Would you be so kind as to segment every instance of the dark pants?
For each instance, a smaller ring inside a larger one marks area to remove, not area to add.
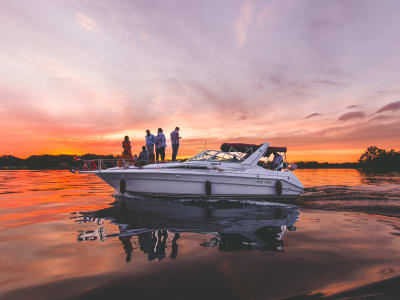
[[[152,145],[146,145],[146,147],[149,153],[149,160],[150,162],[154,162],[155,158],[154,151],[154,144]]]
[[[165,159],[165,147],[161,147],[157,149],[156,147],[156,160],[159,161],[159,156],[161,156],[161,161],[164,161]]]
[[[172,161],[175,161],[176,159],[179,147],[179,144],[172,144],[172,151],[173,149],[172,156]]]

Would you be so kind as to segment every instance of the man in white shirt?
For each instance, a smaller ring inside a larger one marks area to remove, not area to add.
[[[149,156],[150,162],[154,162],[155,159],[154,154],[155,137],[152,133],[151,135],[149,128],[147,131],[146,129],[146,137],[145,135],[146,145],[147,151],[149,152]]]

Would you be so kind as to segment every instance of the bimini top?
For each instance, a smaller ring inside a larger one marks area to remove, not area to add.
[[[238,152],[245,153],[249,154],[252,153],[262,146],[262,144],[258,145],[254,144],[234,143],[225,143],[221,145],[221,151],[226,152]],[[282,152],[286,153],[288,148],[284,147],[275,147],[269,146],[264,156],[266,157],[270,156],[272,153],[277,152]]]

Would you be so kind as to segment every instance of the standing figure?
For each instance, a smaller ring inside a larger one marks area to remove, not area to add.
[[[178,151],[180,143],[181,136],[180,138],[179,133],[179,127],[176,127],[175,130],[170,133],[172,148],[173,152],[172,153],[172,161],[175,161],[177,156]]]
[[[283,167],[283,156],[276,152],[273,152],[274,156],[272,163],[272,168],[275,170],[280,171]]]
[[[128,136],[125,136],[124,141],[123,139],[122,144],[123,150],[121,158],[124,159],[131,160],[133,159],[131,149],[131,144]]]
[[[149,153],[149,158],[150,162],[154,162],[155,161],[154,148],[155,141],[155,137],[152,133],[151,135],[149,128],[147,131],[146,129],[146,137],[145,135],[146,145],[147,150]]]
[[[164,134],[162,128],[158,128],[158,133],[156,137],[155,138],[156,153],[156,157],[157,163],[159,160],[159,156],[161,156],[161,161],[164,162],[165,158],[165,149],[167,145],[166,144],[166,139]]]
[[[172,249],[170,254],[170,258],[175,259],[176,259],[176,258],[178,254],[178,246],[177,241],[180,237],[180,233],[175,233],[174,237],[172,241]]]

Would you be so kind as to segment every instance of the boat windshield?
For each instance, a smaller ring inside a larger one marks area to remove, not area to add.
[[[202,152],[189,159],[191,161],[213,161],[234,162],[240,162],[244,160],[245,154],[243,153],[229,152],[225,152],[213,150],[206,150]]]

